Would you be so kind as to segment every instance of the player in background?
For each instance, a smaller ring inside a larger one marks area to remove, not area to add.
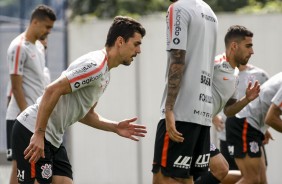
[[[50,7],[44,5],[40,5],[33,10],[30,20],[30,23],[26,30],[14,39],[11,43],[7,51],[7,58],[9,69],[11,88],[9,95],[11,95],[11,99],[8,104],[6,116],[7,127],[7,159],[12,160],[12,170],[10,182],[12,184],[17,183],[17,169],[16,162],[13,158],[11,137],[12,135],[12,130],[16,117],[28,106],[34,103],[39,96],[43,94],[44,89],[46,85],[46,81],[44,73],[45,61],[44,46],[38,41],[42,36],[46,37],[50,32],[56,19],[54,12]]]

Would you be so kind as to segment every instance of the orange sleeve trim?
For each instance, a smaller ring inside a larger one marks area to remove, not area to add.
[[[17,47],[16,52],[16,58],[15,63],[14,74],[17,74],[18,72],[19,59],[21,48],[22,42],[24,38],[24,36],[22,36],[19,44]]]
[[[97,68],[96,69],[91,71],[87,73],[76,77],[70,80],[69,82],[72,83],[77,81],[88,77],[101,71],[106,63],[107,59],[107,56],[105,56],[103,63]]]
[[[171,41],[172,37],[173,23],[173,8],[174,10],[173,3],[169,8],[169,25],[170,39]]]

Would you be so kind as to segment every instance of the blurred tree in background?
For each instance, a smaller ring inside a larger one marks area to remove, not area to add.
[[[108,18],[113,17],[116,15],[123,15],[138,16],[147,15],[159,12],[166,12],[167,8],[172,3],[168,0],[67,0],[70,12],[70,17],[73,18],[81,16],[86,15],[94,16],[100,18]],[[203,0],[210,5],[215,12],[225,12],[248,13],[282,13],[282,0]],[[12,16],[12,11],[9,9],[19,8],[20,1],[27,1],[25,0],[0,0],[0,16],[5,12],[10,11]],[[40,0],[34,0],[35,3]],[[51,3],[54,0],[50,0]]]
[[[124,15],[130,15],[134,14],[139,15],[146,15],[151,14],[155,12],[165,12],[171,2],[168,0],[94,0],[69,0],[69,4],[72,11],[72,18],[78,15],[91,14],[101,18],[105,18],[112,17],[119,14]],[[251,13],[273,13],[282,12],[282,0],[203,0],[206,2],[212,7],[215,12],[228,12]]]

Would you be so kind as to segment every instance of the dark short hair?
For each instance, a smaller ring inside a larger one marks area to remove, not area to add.
[[[227,32],[225,36],[224,42],[225,40],[225,45],[227,48],[229,44],[234,41],[237,42],[239,42],[245,39],[245,37],[253,37],[253,33],[245,27],[243,26],[238,25],[234,25],[230,27]]]
[[[125,42],[127,42],[129,38],[133,37],[134,33],[140,33],[142,37],[144,37],[146,33],[145,28],[138,22],[134,19],[130,17],[122,16],[116,16],[108,32],[107,38],[105,46],[111,47],[112,46],[113,46],[117,38],[120,36],[124,38]]]
[[[53,10],[54,9],[52,9],[48,6],[41,4],[43,5],[38,5],[33,11],[31,16],[31,20],[30,21],[34,20],[32,19],[45,20],[43,19],[48,18],[53,21],[56,21],[56,16]]]

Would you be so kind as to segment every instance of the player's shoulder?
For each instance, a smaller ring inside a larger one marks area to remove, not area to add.
[[[221,53],[223,54],[220,54],[216,56],[215,55],[214,64],[216,66],[223,65],[224,62],[228,62],[227,61],[225,53]]]
[[[253,65],[248,64],[248,68],[247,69],[248,73],[253,74],[251,75],[256,75],[261,76],[267,78],[269,78],[269,76],[267,72],[263,69]]]
[[[22,47],[25,45],[25,38],[21,35],[18,36],[12,40],[9,46],[10,50],[11,49]]]

